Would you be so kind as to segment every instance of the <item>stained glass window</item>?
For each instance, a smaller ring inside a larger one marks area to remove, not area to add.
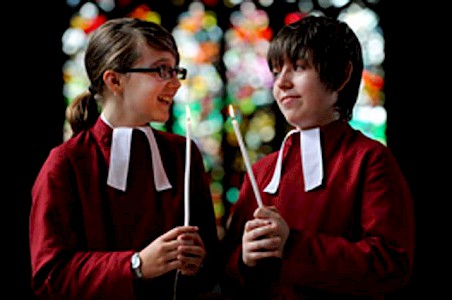
[[[250,159],[254,163],[260,158],[275,150],[285,133],[284,120],[278,113],[271,94],[272,78],[266,63],[266,52],[272,36],[279,28],[308,14],[324,14],[343,20],[355,31],[363,46],[364,66],[361,89],[350,125],[386,145],[386,112],[384,108],[384,36],[379,23],[379,17],[375,10],[379,0],[356,1],[346,0],[264,0],[252,1],[246,0],[158,1],[109,0],[85,1],[66,0],[73,13],[62,37],[64,54],[68,56],[63,68],[63,93],[67,103],[89,86],[83,65],[84,52],[90,33],[109,18],[120,16],[131,16],[162,24],[174,34],[181,56],[181,65],[188,69],[188,77],[175,97],[172,112],[172,118],[168,124],[151,124],[157,128],[185,135],[185,105],[189,106],[193,123],[192,137],[202,152],[206,169],[210,176],[215,212],[219,225],[226,220],[228,207],[236,201],[245,170],[242,158],[226,110],[229,104],[234,106]],[[70,136],[70,129],[64,124],[65,140]]]

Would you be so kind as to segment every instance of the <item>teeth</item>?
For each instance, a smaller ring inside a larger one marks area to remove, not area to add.
[[[171,99],[172,101],[171,97],[159,97],[159,99],[166,102],[171,103]]]

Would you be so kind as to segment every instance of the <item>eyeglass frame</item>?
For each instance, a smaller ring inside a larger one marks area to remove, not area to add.
[[[166,80],[170,79],[175,78],[182,80],[186,79],[187,73],[187,69],[183,67],[175,66],[177,67],[157,66],[159,67],[149,68],[128,68],[118,69],[117,72],[124,73],[158,73],[159,78],[162,79]],[[165,73],[171,76],[169,77],[165,77],[163,72],[167,72]]]

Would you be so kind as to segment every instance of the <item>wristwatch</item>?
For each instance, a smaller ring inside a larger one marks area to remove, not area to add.
[[[144,277],[143,276],[141,269],[141,259],[138,252],[137,252],[133,254],[131,258],[131,267],[137,279],[138,278],[140,279]]]

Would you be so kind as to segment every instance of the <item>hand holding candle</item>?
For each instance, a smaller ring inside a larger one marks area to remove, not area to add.
[[[231,119],[232,124],[238,141],[240,148],[245,164],[250,181],[257,201],[259,207],[263,206],[260,194],[254,175],[248,156],[242,136],[236,119],[232,105],[229,105],[229,112]]]
[[[186,149],[185,166],[184,189],[184,225],[187,226],[189,225],[190,211],[189,199],[190,189],[190,173],[191,151],[191,119],[190,110],[188,105],[186,105]]]

